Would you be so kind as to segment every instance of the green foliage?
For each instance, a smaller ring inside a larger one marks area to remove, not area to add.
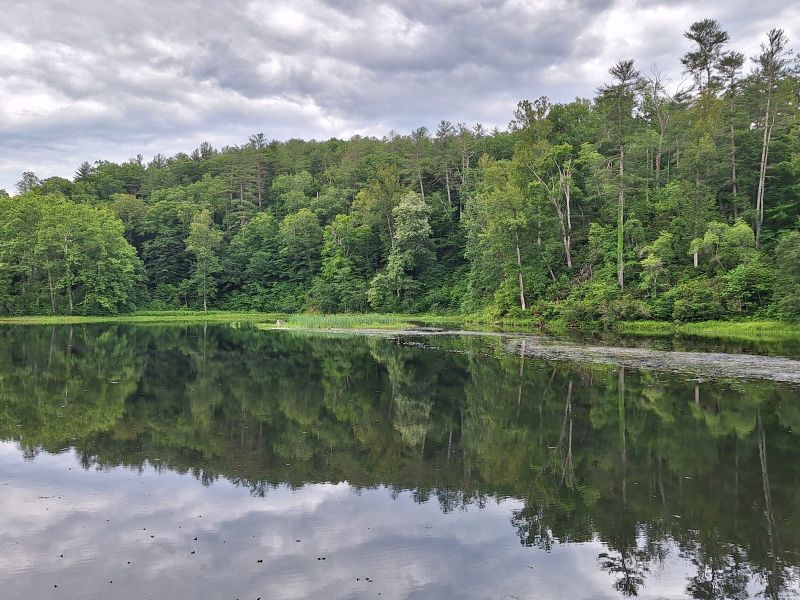
[[[198,208],[195,204],[182,200],[176,201],[165,199],[150,203],[139,233],[143,240],[140,247],[142,259],[146,270],[152,299],[162,303],[167,307],[175,308],[181,305],[181,295],[179,291],[182,283],[190,277],[191,269],[191,257],[186,248],[186,240],[193,215],[197,212]]]
[[[309,208],[303,208],[297,212],[289,215],[282,221],[280,227],[281,253],[284,259],[283,273],[291,280],[301,282],[310,282],[320,265],[320,255],[323,242],[323,231],[315,214]]]
[[[278,212],[282,214],[292,213],[308,207],[309,203],[309,195],[311,194],[314,184],[313,176],[305,170],[293,175],[280,175],[273,180],[272,187],[272,192],[277,197],[279,207]]]
[[[431,229],[428,219],[430,208],[416,192],[408,192],[392,211],[394,226],[392,238],[392,248],[389,254],[386,267],[371,280],[367,295],[368,301],[374,309],[392,312],[409,308],[409,300],[419,293],[421,286],[419,277],[425,269],[429,267],[434,257],[431,247]]]
[[[778,285],[776,287],[777,311],[783,318],[800,321],[800,231],[789,231],[780,238],[775,254],[776,260]]]
[[[652,243],[643,247],[641,253],[643,257],[640,262],[641,268],[641,276],[639,287],[646,295],[651,297],[669,288],[670,284],[670,266],[674,263],[676,256],[674,245],[674,236],[668,232],[662,232]]]
[[[322,264],[321,271],[315,279],[312,291],[313,305],[326,312],[348,311],[361,311],[367,307],[366,293],[368,285],[366,275],[370,269],[366,258],[369,248],[371,232],[369,227],[360,222],[356,216],[339,214],[330,225],[325,228],[322,252]]]
[[[525,280],[534,264],[535,250],[538,245],[534,240],[530,221],[535,218],[528,198],[515,175],[516,165],[508,161],[495,161],[484,158],[480,162],[481,178],[468,202],[466,215],[467,241],[465,255],[471,263],[470,282],[470,293],[473,306],[492,298],[502,310],[523,304],[526,299]]]
[[[754,259],[757,255],[755,247],[755,237],[752,229],[743,220],[737,220],[733,226],[716,221],[709,223],[704,236],[693,245],[693,251],[696,247],[707,261],[713,272],[722,273],[732,269],[741,264]]]
[[[776,276],[771,266],[767,265],[758,258],[738,265],[730,271],[721,277],[722,289],[722,301],[728,313],[735,315],[754,314],[760,309],[768,305],[772,298],[776,281]]]
[[[366,308],[367,288],[367,282],[355,269],[351,260],[339,253],[324,259],[321,271],[315,280],[312,292],[314,303],[320,310],[330,313],[340,310],[345,312],[362,311]]]
[[[141,276],[141,265],[132,246],[124,239],[124,224],[107,209],[75,204],[58,196],[40,195],[36,192],[11,199],[0,199],[0,298],[4,303],[4,312],[49,312],[55,314],[97,314],[112,313],[132,309],[137,286]]]
[[[720,318],[724,313],[719,282],[703,277],[695,278],[683,282],[665,294],[666,300],[672,304],[672,318],[677,321],[702,321]]]
[[[275,310],[273,291],[282,271],[280,248],[280,232],[278,220],[269,212],[262,212],[235,233],[230,242],[223,263],[222,279],[227,293],[226,307],[236,310]]]
[[[644,303],[634,298],[628,293],[622,293],[614,278],[613,267],[606,267],[590,281],[578,287],[566,298],[556,306],[553,316],[562,320],[571,326],[584,327],[608,326],[613,323],[622,320],[640,319],[649,317],[649,310]]]
[[[191,288],[202,302],[203,311],[208,311],[208,303],[215,298],[217,290],[215,275],[221,270],[221,263],[217,255],[222,237],[221,231],[215,231],[209,210],[203,210],[193,216],[186,243],[186,250],[194,256],[194,266],[192,275],[188,282]]]

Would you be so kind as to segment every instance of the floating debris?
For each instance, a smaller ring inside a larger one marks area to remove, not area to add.
[[[736,379],[765,380],[800,385],[800,360],[788,358],[740,354],[652,350],[643,348],[562,345],[546,338],[526,338],[510,339],[505,348],[509,353],[548,360],[593,363],[699,376],[710,379]]]

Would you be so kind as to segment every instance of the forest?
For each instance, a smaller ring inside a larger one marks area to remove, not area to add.
[[[0,315],[111,314],[141,309],[214,309],[277,312],[429,312],[600,324],[626,320],[694,321],[748,317],[800,320],[800,63],[782,29],[767,31],[758,54],[749,58],[732,47],[725,28],[712,18],[693,23],[684,34],[692,48],[679,59],[684,81],[669,81],[661,68],[624,59],[610,67],[607,82],[591,97],[558,104],[543,96],[519,102],[505,130],[443,120],[432,130],[422,126],[406,134],[319,141],[276,141],[259,132],[240,146],[217,148],[206,142],[189,154],[80,164],[72,180],[24,173],[14,196],[0,190]]]

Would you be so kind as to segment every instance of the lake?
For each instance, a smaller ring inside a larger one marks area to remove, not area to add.
[[[0,327],[0,595],[9,599],[166,598],[265,600],[276,598],[499,599],[792,597],[800,593],[800,389],[790,381],[793,362],[777,366],[789,379],[742,377],[735,365],[709,376],[647,360],[637,363],[551,352],[530,353],[537,340],[487,335],[334,334],[260,330],[253,326],[140,326]]]

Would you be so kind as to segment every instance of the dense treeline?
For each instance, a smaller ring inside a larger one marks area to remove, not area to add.
[[[800,318],[800,118],[800,71],[782,29],[769,31],[758,56],[748,59],[728,46],[728,35],[715,20],[695,22],[685,34],[693,47],[681,60],[688,80],[680,86],[670,85],[656,66],[643,73],[631,59],[616,63],[595,98],[554,105],[546,98],[520,102],[506,131],[441,121],[434,132],[422,127],[407,135],[323,141],[271,141],[259,133],[242,146],[217,149],[206,143],[191,153],[123,163],[82,163],[73,180],[24,174],[17,197],[0,199],[0,309],[4,313],[82,313],[122,311],[134,306],[247,309],[274,311],[450,311],[525,314],[577,322],[639,318],[694,320],[752,315]]]

